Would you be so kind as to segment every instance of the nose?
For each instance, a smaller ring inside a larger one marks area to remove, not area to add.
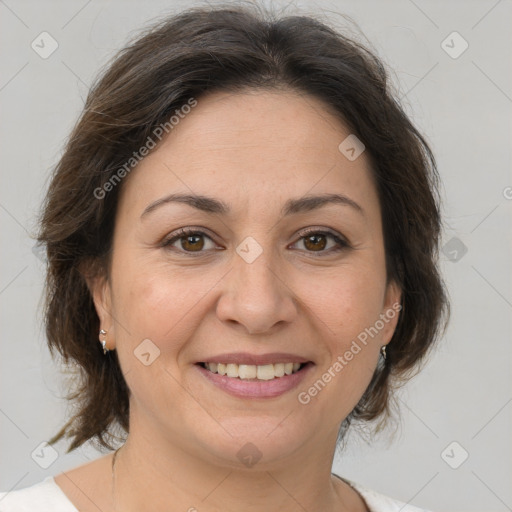
[[[290,282],[277,270],[278,266],[271,259],[268,251],[264,251],[258,258],[250,263],[237,255],[234,259],[234,265],[223,281],[224,288],[217,304],[217,317],[224,322],[239,324],[250,334],[260,334],[269,332],[277,325],[283,326],[296,318],[298,313],[298,302],[295,296]]]

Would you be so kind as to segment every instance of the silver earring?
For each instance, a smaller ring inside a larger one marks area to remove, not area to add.
[[[386,358],[386,345],[383,345],[381,348],[381,353],[384,359],[385,362]]]
[[[104,339],[105,340],[100,340],[101,344],[102,344],[103,350],[104,355],[110,350],[106,348],[106,340]],[[101,329],[99,333],[100,336],[105,336],[107,333],[107,331],[103,329]]]

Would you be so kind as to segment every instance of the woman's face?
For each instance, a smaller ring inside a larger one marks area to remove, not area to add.
[[[350,139],[338,148],[351,133],[314,98],[293,93],[254,91],[240,94],[216,93],[199,99],[196,107],[175,125],[167,138],[146,156],[124,181],[116,218],[110,282],[93,284],[94,297],[102,328],[108,329],[108,348],[116,348],[130,391],[130,436],[140,432],[158,446],[174,445],[198,457],[227,465],[247,464],[248,457],[267,465],[332,449],[341,422],[356,405],[368,385],[377,364],[380,348],[390,340],[398,318],[399,288],[387,283],[380,209],[366,154],[351,151]],[[225,377],[201,366],[205,362],[227,364]],[[208,196],[209,200],[166,201],[171,196]],[[299,372],[278,377],[294,363],[307,363]],[[339,199],[322,202],[311,197],[337,195]],[[180,228],[190,229],[194,234],[178,234]]]

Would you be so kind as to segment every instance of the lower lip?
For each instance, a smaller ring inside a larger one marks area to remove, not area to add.
[[[256,381],[250,380],[246,380],[224,376],[212,372],[203,367],[199,364],[194,365],[202,375],[215,385],[229,394],[241,398],[271,398],[279,396],[291,390],[299,385],[314,366],[313,363],[307,363],[302,369],[295,373],[281,377],[277,377],[271,380],[262,380]]]

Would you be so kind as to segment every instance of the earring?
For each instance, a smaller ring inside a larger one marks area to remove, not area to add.
[[[383,345],[381,348],[381,353],[384,359],[385,362],[386,358],[386,345]]]
[[[105,340],[100,340],[101,344],[102,344],[103,350],[104,355],[110,350],[106,348],[106,340],[104,339]],[[105,336],[107,333],[107,331],[103,329],[101,329],[99,333],[100,336]]]

